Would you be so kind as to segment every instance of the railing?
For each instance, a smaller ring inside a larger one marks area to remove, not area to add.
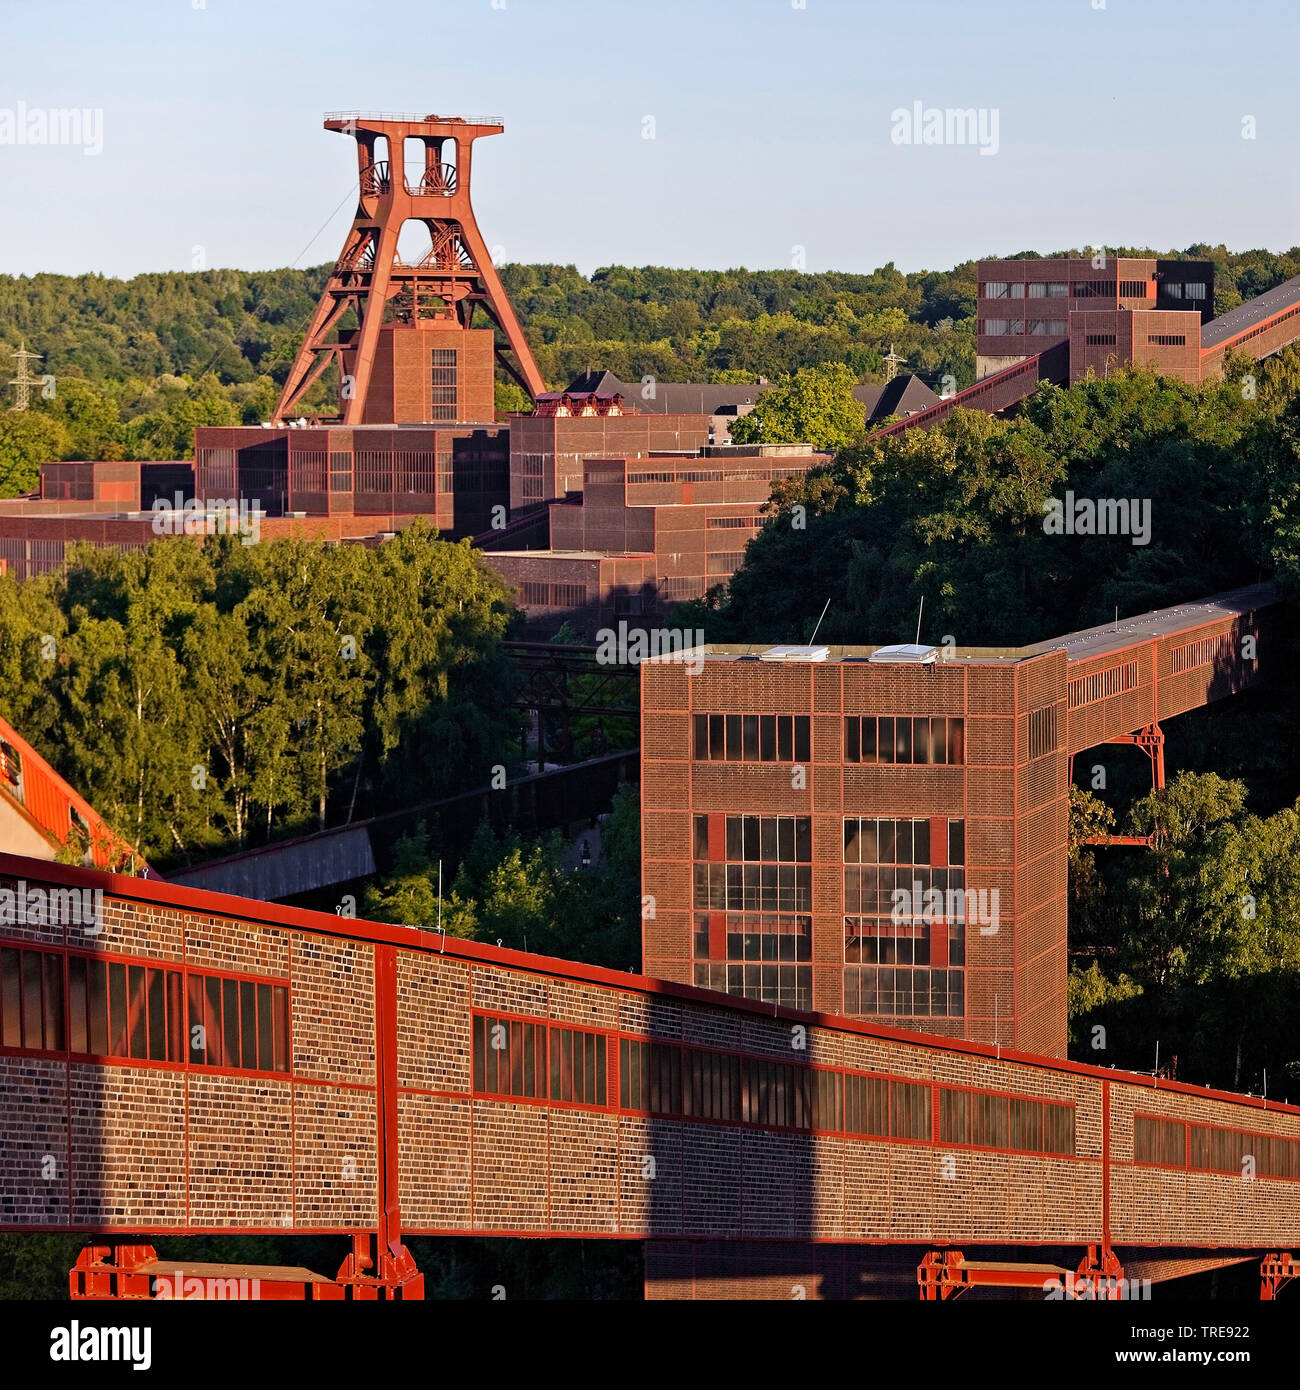
[[[378,120],[411,123],[442,123],[480,125],[504,125],[500,116],[447,116],[398,112],[366,111],[326,111],[324,121]]]

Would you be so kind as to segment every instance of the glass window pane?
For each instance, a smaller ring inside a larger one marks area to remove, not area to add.
[[[109,978],[109,1043],[108,1054],[117,1057],[128,1056],[127,1017],[127,982],[125,965],[118,963],[110,963],[108,972]]]
[[[894,719],[890,717],[882,717],[877,720],[878,732],[878,761],[882,763],[894,763],[896,747],[895,741]]]
[[[899,718],[894,721],[895,727],[895,761],[900,764],[910,763],[912,759],[912,720],[908,718]]]
[[[777,817],[763,817],[760,821],[760,858],[764,861],[770,863],[776,862],[778,858],[777,827]]]
[[[726,733],[726,759],[739,761],[742,756],[741,719],[739,715],[726,715],[725,719]]]
[[[765,715],[760,717],[760,760],[767,762],[777,761],[776,735],[776,715]]]
[[[791,716],[783,715],[777,718],[777,760],[783,762],[789,762],[793,760],[793,720]]]
[[[695,714],[693,718],[693,757],[697,760],[708,759],[708,716],[703,714]]]
[[[954,819],[949,821],[948,827],[949,833],[949,850],[948,861],[950,865],[964,865],[965,861],[964,834],[964,820]]]
[[[148,1057],[153,1060],[167,1060],[166,1005],[163,970],[149,968],[147,973],[148,1019]]]
[[[709,738],[708,755],[711,760],[725,760],[725,721],[723,715],[709,715]]]
[[[861,849],[860,821],[855,817],[845,818],[844,825],[844,862],[855,864],[860,863]]]
[[[258,1068],[266,1071],[273,1070],[274,1056],[274,1032],[272,1018],[272,987],[267,984],[257,984]]]
[[[861,759],[861,726],[863,721],[854,715],[845,719],[845,762],[858,763]]]
[[[796,763],[807,763],[810,759],[810,717],[805,715],[794,716],[794,724],[795,744],[794,755]]]
[[[147,1055],[147,1030],[148,1024],[145,967],[129,966],[128,978],[129,990],[128,1008],[129,1012],[130,1054],[132,1058],[144,1059]]]
[[[754,715],[744,715],[742,721],[743,761],[757,761],[759,757],[758,716]]]
[[[917,717],[912,722],[913,760],[918,764],[930,764],[933,760],[931,750],[930,730],[931,720],[926,717]]]
[[[68,964],[69,986],[68,1016],[69,1050],[75,1054],[87,1054],[89,1047],[89,1037],[87,1025],[87,961],[84,957],[70,956]]]

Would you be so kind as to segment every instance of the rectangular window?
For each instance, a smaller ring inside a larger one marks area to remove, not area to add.
[[[1115,295],[1115,282],[1103,280],[1086,280],[1074,282],[1071,295],[1075,298],[1099,298]]]
[[[1055,751],[1058,747],[1057,728],[1057,706],[1051,705],[1030,713],[1028,723],[1028,758],[1032,760]]]
[[[1031,336],[1041,336],[1064,337],[1068,332],[1068,323],[1064,320],[1029,320],[1029,332]]]
[[[807,762],[810,755],[810,715],[718,715],[694,714],[693,719],[693,756],[696,761],[771,762]]]
[[[1085,335],[1085,346],[1115,346],[1117,341],[1116,334],[1112,333],[1091,333]]]
[[[1151,345],[1172,346],[1184,346],[1187,338],[1182,334],[1147,334],[1147,343]]]
[[[1004,299],[1009,297],[1009,282],[985,282],[982,288],[982,297],[988,299]]]
[[[849,763],[960,764],[964,761],[964,719],[933,716],[926,717],[847,716],[845,720],[845,761]]]
[[[1068,684],[1068,707],[1072,709],[1134,689],[1138,682],[1138,662],[1129,662],[1100,672],[1070,680]]]
[[[546,1093],[546,1029],[544,1025],[476,1014],[473,1020],[473,1050],[474,1090],[479,1093],[544,1099]]]
[[[1029,285],[1029,295],[1030,299],[1053,298],[1068,298],[1068,284],[1064,282],[1034,282]]]
[[[1135,1162],[1177,1167],[1187,1166],[1187,1127],[1183,1122],[1167,1120],[1137,1114],[1134,1118],[1134,1141],[1133,1154]]]
[[[1171,651],[1171,673],[1176,674],[1206,665],[1232,662],[1235,655],[1235,636],[1230,632],[1216,637],[1207,638],[1175,648]]]
[[[601,1034],[564,1028],[551,1028],[550,1033],[550,1099],[604,1107],[607,1103],[606,1038]]]
[[[454,421],[457,417],[457,353],[455,349],[434,349],[431,353],[432,419],[436,421]]]
[[[258,981],[240,981],[226,977],[192,974],[188,975],[188,1017],[183,1032],[189,1039],[189,1061],[193,1064],[252,1071],[288,1072],[288,988]],[[162,1019],[167,1041],[162,1046],[174,1046],[180,1038],[174,1020],[168,1023],[168,1000],[179,1006],[179,981],[163,986]]]
[[[1119,284],[1119,298],[1150,298],[1150,282],[1138,280],[1121,280]]]

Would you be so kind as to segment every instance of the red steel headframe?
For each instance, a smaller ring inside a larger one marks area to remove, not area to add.
[[[501,366],[535,399],[545,385],[474,218],[470,200],[472,141],[504,130],[498,121],[456,117],[372,115],[361,113],[330,113],[324,128],[353,136],[358,144],[359,199],[353,223],[288,375],[275,410],[276,422],[291,414],[305,393],[332,361],[343,375],[343,349],[356,347],[351,380],[341,402],[343,425],[361,423],[380,331],[389,302],[398,298],[397,312],[416,320],[431,307],[454,317],[460,327],[469,329],[476,307],[481,307],[504,339],[495,349]],[[431,250],[416,264],[402,263],[398,257],[398,237],[407,221],[423,222],[431,236]],[[350,307],[355,313],[359,328],[350,344],[329,338]],[[423,148],[423,168],[405,169],[405,141],[420,140]],[[387,158],[376,160],[376,143],[385,140]]]

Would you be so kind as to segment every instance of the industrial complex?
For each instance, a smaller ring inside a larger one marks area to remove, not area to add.
[[[1013,648],[700,644],[641,664],[642,970],[625,973],[159,878],[2,718],[0,725],[0,1231],[89,1233],[69,1284],[75,1299],[154,1299],[179,1267],[157,1258],[152,1238],[217,1233],[342,1235],[352,1247],[340,1270],[258,1269],[260,1298],[415,1299],[425,1288],[408,1236],[566,1237],[645,1241],[645,1297],[656,1299],[916,1297],[1071,1287],[1098,1298],[1231,1265],[1253,1265],[1267,1300],[1300,1273],[1300,1107],[1067,1059],[1068,813],[1074,758],[1107,743],[1140,747],[1162,788],[1167,721],[1270,680],[1285,605],[1264,583]],[[503,130],[496,119],[333,112],[325,125],[356,143],[356,214],[269,422],[197,429],[194,461],[47,463],[36,495],[0,503],[0,564],[19,579],[60,570],[74,542],[140,549],[162,534],[292,536],[374,546],[420,520],[474,546],[514,590],[532,638],[657,618],[734,575],[776,484],[827,464],[831,456],[804,444],[733,443],[728,430],[769,385],[627,382],[599,369],[547,391],[469,202],[474,142]],[[1103,258],[980,262],[977,382],[941,400],[913,377],[858,391],[870,429],[887,434],[934,424],[959,407],[1002,412],[1047,380],[1067,385],[1133,362],[1193,384],[1216,376],[1230,350],[1261,358],[1300,338],[1300,278],[1215,319],[1210,262]],[[498,368],[529,395],[531,412],[497,412]],[[411,221],[428,230],[427,254],[402,260],[397,239]],[[338,383],[337,416],[303,406],[320,378]]]

